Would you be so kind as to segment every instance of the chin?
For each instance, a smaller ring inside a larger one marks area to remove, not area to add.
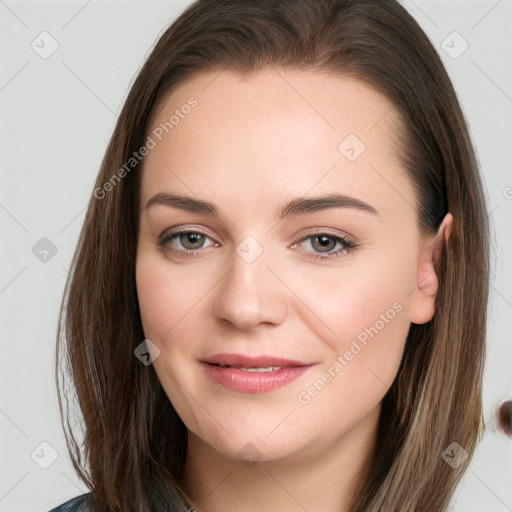
[[[201,429],[196,432],[194,428],[195,440],[208,445],[219,454],[227,459],[240,462],[249,467],[258,462],[273,462],[285,459],[292,459],[301,455],[318,444],[315,439],[306,436],[308,430],[293,428],[289,425],[280,429],[273,420],[266,422],[260,417],[258,425],[251,424],[247,421],[234,421],[229,424],[228,432],[221,427],[205,431]]]

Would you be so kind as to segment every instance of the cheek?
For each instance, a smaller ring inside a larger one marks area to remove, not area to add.
[[[174,331],[180,327],[184,318],[193,317],[196,313],[198,305],[215,283],[209,283],[208,278],[198,279],[197,272],[192,272],[190,268],[173,266],[163,258],[147,257],[142,255],[137,259],[136,276],[137,292],[142,321],[146,337],[161,341],[165,340]]]
[[[330,323],[336,335],[324,340],[329,348],[321,364],[301,386],[294,398],[295,403],[300,404],[296,414],[297,428],[301,431],[311,431],[327,437],[348,431],[369,414],[376,410],[395,379],[401,361],[410,323],[404,306],[386,286],[379,288],[374,286],[370,295],[366,294],[364,286],[358,295],[356,288],[350,297],[339,297],[337,307],[330,310]]]
[[[361,405],[379,401],[394,379],[401,360],[410,323],[407,314],[406,306],[386,286],[383,289],[373,288],[371,296],[362,292],[359,296],[354,288],[354,294],[347,298],[339,300],[336,307],[330,310],[327,320],[335,334],[324,338],[330,349],[316,376],[334,384],[333,389],[340,400],[339,404],[344,403],[343,395],[346,399],[345,406],[355,399],[361,400]]]
[[[302,320],[337,352],[348,350],[352,341],[357,338],[363,343],[377,329],[381,338],[387,338],[391,344],[396,343],[399,334],[407,333],[410,322],[408,314],[416,282],[417,266],[414,251],[409,251],[399,254],[390,250],[378,254],[368,252],[327,273],[323,270],[295,276],[296,289],[302,290],[301,300],[313,314],[308,314],[304,306]],[[401,335],[399,342],[403,340]]]
[[[144,330],[145,336],[153,341],[162,339],[165,331],[173,325],[173,319],[175,315],[175,305],[172,300],[171,285],[169,278],[163,273],[162,273],[158,264],[153,264],[142,257],[137,258],[136,273],[136,277],[137,293],[142,322]]]
[[[208,418],[201,417],[201,410],[194,407],[195,403],[186,389],[193,390],[195,397],[200,394],[198,386],[191,381],[188,354],[201,348],[195,345],[194,334],[201,323],[197,317],[201,300],[208,291],[208,283],[201,284],[197,279],[197,272],[193,275],[183,267],[172,269],[168,262],[152,255],[141,254],[137,256],[136,275],[137,291],[142,322],[145,336],[157,345],[160,350],[160,356],[153,362],[153,367],[164,390],[173,406],[187,426],[194,431],[198,431],[198,426]]]
[[[303,289],[313,290],[308,296],[310,308],[316,312],[321,319],[310,316],[308,327],[330,347],[321,366],[303,390],[304,394],[299,399],[299,403],[305,404],[314,403],[324,421],[328,421],[322,411],[329,410],[329,403],[344,413],[357,410],[361,414],[377,405],[391,385],[398,371],[410,325],[409,312],[416,272],[414,250],[400,255],[392,252],[378,257],[374,254],[368,257],[368,265],[361,259],[355,260],[353,265],[346,265],[328,279],[303,280]]]

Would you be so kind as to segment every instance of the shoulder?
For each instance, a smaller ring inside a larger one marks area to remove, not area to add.
[[[89,512],[90,493],[86,493],[72,499],[56,507],[48,512]]]

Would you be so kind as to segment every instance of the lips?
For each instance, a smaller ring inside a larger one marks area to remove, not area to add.
[[[277,367],[281,368],[309,366],[311,364],[304,362],[268,355],[258,356],[254,356],[239,354],[229,354],[221,353],[204,360],[206,363],[225,367],[246,368],[260,368]]]
[[[212,381],[228,389],[243,393],[262,393],[278,389],[285,386],[305,372],[313,364],[274,356],[255,356],[236,354],[217,354],[201,362],[206,376]]]

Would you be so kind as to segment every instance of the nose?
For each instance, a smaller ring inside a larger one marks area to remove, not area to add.
[[[288,307],[285,292],[279,282],[267,267],[263,256],[250,264],[237,254],[233,254],[233,267],[226,275],[217,289],[217,296],[214,306],[214,314],[221,322],[226,323],[241,330],[254,330],[264,326],[279,325],[286,319]]]

